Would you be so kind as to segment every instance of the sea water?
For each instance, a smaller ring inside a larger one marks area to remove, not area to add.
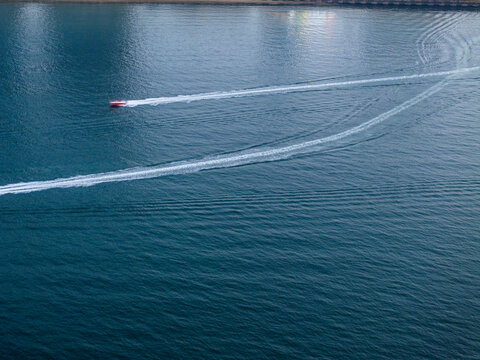
[[[0,8],[0,358],[104,358],[108,359],[209,358],[229,359],[294,358],[475,359],[480,352],[480,131],[479,114],[480,18],[477,12],[433,9],[338,7],[275,7],[144,4],[65,4],[3,3]],[[128,100],[129,108],[109,109],[108,100]]]

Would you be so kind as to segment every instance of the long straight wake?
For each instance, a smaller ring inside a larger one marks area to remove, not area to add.
[[[160,177],[170,175],[187,174],[209,169],[226,168],[255,163],[285,159],[297,155],[304,154],[320,150],[326,145],[362,132],[405,110],[431,96],[442,89],[448,81],[449,76],[418,95],[387,111],[359,125],[339,133],[325,137],[283,147],[246,152],[203,159],[152,167],[141,167],[109,172],[63,178],[46,181],[38,181],[19,183],[0,186],[0,195],[27,193],[57,188],[86,187],[104,183],[136,180]],[[444,72],[453,75],[461,71]]]
[[[142,105],[149,105],[156,106],[156,105],[197,101],[206,100],[217,100],[230,98],[255,96],[281,93],[302,92],[312,91],[331,88],[379,83],[397,81],[401,81],[433,77],[440,77],[480,70],[480,67],[466,68],[448,71],[429,73],[400,76],[348,81],[316,84],[300,85],[293,85],[269,87],[221,92],[217,92],[186,95],[181,95],[169,97],[150,98],[141,100],[127,100],[125,106],[130,107],[134,107]]]

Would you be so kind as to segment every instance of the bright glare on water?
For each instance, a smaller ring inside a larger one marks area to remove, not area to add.
[[[281,7],[138,4],[64,4],[0,3],[0,358],[206,359],[326,359],[475,359],[480,353],[480,86],[480,17],[476,11],[346,7]],[[109,109],[108,100],[127,100],[127,107]]]

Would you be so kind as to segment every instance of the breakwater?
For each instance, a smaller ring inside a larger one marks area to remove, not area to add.
[[[332,4],[373,5],[415,6],[427,6],[452,7],[480,7],[480,1],[455,1],[433,0],[322,0],[314,3],[328,4]],[[297,1],[291,1],[294,2],[299,2]]]

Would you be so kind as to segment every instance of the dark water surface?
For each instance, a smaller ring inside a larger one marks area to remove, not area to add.
[[[480,359],[480,71],[472,68],[480,65],[480,15],[476,12],[373,8],[142,5],[14,4],[0,5],[0,359],[83,358],[120,359],[197,358]],[[196,100],[109,110],[108,99],[140,99],[227,91],[223,99],[209,100],[200,95]],[[231,90],[284,86],[284,91],[264,95],[229,96]],[[291,91],[294,85],[331,84],[320,90]],[[446,72],[450,74],[401,78],[408,75]],[[362,80],[395,77],[375,83]]]

